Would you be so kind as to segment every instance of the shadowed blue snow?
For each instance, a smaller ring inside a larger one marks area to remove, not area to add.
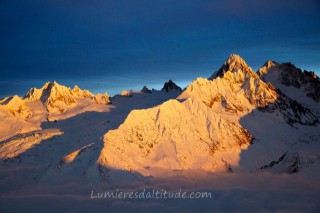
[[[231,52],[242,56],[255,71],[268,59],[283,62],[290,61],[302,69],[313,70],[319,75],[320,67],[320,3],[316,0],[271,0],[267,1],[237,0],[218,1],[170,0],[155,1],[143,0],[132,1],[126,0],[109,1],[95,0],[88,1],[84,0],[31,0],[27,1],[13,0],[0,0],[0,24],[1,28],[0,39],[0,97],[16,94],[22,95],[31,87],[40,87],[47,81],[55,80],[62,84],[72,87],[76,84],[95,93],[108,91],[112,95],[124,89],[141,89],[143,85],[160,89],[164,82],[171,79],[183,87],[197,77],[209,77],[213,71],[218,69]]]

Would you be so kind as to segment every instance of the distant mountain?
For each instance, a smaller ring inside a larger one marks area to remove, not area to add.
[[[81,90],[77,85],[72,89],[59,84],[56,82],[51,83],[47,82],[41,89],[33,88],[28,91],[24,98],[26,101],[30,102],[40,100],[44,103],[47,108],[49,112],[59,112],[63,113],[69,108],[77,105],[77,98],[90,98],[97,103],[110,103],[109,97],[107,94],[95,96],[87,90]]]
[[[30,102],[40,100],[44,103],[50,113],[57,110],[62,113],[66,111],[67,108],[74,106],[78,103],[77,102],[75,98],[78,93],[74,93],[71,89],[64,86],[60,85],[56,82],[52,83],[48,82],[40,89],[32,88],[32,89],[28,91],[24,98],[26,101]]]
[[[146,93],[151,93],[152,91],[146,86],[144,86],[141,90],[141,92]]]
[[[103,110],[103,106],[99,107],[93,105],[103,105],[111,103],[110,98],[107,93],[94,95],[87,90],[81,90],[77,85],[72,89],[54,82],[46,82],[43,87],[39,89],[35,88],[30,89],[22,99],[20,96],[7,97],[0,100],[0,119],[6,123],[11,124],[0,128],[0,138],[11,135],[41,129],[41,123],[45,121],[56,121],[60,119],[65,119],[73,116],[77,114],[92,110]]]
[[[16,117],[20,117],[24,119],[28,119],[33,116],[32,109],[28,108],[29,103],[40,101],[46,108],[49,113],[64,113],[69,109],[78,105],[80,100],[85,99],[90,102],[98,104],[106,104],[111,103],[110,98],[107,93],[94,95],[87,90],[81,90],[77,85],[72,89],[59,84],[56,82],[46,82],[43,87],[39,89],[35,88],[30,89],[23,98],[17,96],[9,97],[5,98],[0,101],[0,106],[7,112],[12,115]]]
[[[167,83],[166,81],[162,89],[160,90],[163,91],[167,91],[165,92],[174,91],[180,91],[181,93],[182,89],[178,86],[171,80],[170,79]]]
[[[312,99],[318,103],[320,100],[320,78],[312,71],[302,71],[301,69],[297,68],[292,64],[290,62],[286,63],[279,64],[273,61],[268,61],[258,70],[257,74],[265,81],[270,82],[277,86],[282,85],[289,87],[300,88],[305,92],[306,96]]]

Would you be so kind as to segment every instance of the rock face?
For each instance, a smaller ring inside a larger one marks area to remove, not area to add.
[[[161,90],[162,91],[168,92],[171,91],[177,91],[181,92],[183,90],[178,86],[171,80],[167,81],[169,82],[166,82]]]
[[[320,80],[318,76],[314,72],[304,71],[300,69],[295,67],[292,63],[284,63],[280,64],[272,61],[267,61],[257,72],[261,79],[265,80],[266,82],[270,82],[278,87],[281,85],[288,87],[292,87],[295,88],[300,89],[304,92],[306,96],[310,98],[314,101],[319,103],[320,99]]]

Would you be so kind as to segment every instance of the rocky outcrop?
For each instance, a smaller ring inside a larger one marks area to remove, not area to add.
[[[144,86],[141,90],[142,93],[151,93],[152,91],[146,86]]]
[[[178,86],[171,80],[167,81],[169,82],[166,82],[161,90],[162,91],[168,92],[173,91],[177,91],[181,92],[183,90]]]

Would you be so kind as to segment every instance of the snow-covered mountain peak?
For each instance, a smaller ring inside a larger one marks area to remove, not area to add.
[[[76,97],[70,88],[57,84],[59,83],[54,82],[53,84],[49,85],[49,86],[46,92],[48,92],[47,96],[46,101],[45,103],[49,111],[52,111],[58,108],[60,112],[64,112],[65,111],[67,107],[71,106],[76,105],[77,102],[75,98]]]
[[[238,55],[234,54],[231,54],[218,71],[212,74],[209,78],[211,80],[216,78],[219,77],[221,78],[225,76],[225,74],[229,72],[234,73],[239,73],[240,76],[247,77],[257,77],[257,76],[253,71],[247,64],[244,60],[243,58]]]
[[[276,110],[283,115],[284,120],[289,124],[298,123],[306,125],[314,125],[319,123],[319,119],[315,116],[306,108],[302,106],[292,98],[288,97],[269,82],[267,83],[261,80],[256,74],[252,75],[251,67],[249,70],[250,73],[246,73],[239,70],[235,72],[227,71],[222,78],[219,77],[212,80],[202,78],[198,78],[187,87],[177,99],[187,99],[193,96],[202,101],[203,103],[217,112],[225,112],[229,113],[242,114],[244,115],[253,110],[257,109],[261,111],[273,112]]]
[[[72,89],[68,87],[61,85],[55,81],[53,82],[46,82],[41,89],[34,88],[30,89],[24,97],[24,101],[31,102],[39,100],[44,104],[49,112],[54,112],[61,113],[65,112],[69,108],[75,106],[79,103],[77,99],[83,99],[88,98],[98,104],[102,104],[111,103],[110,98],[107,93],[103,94],[97,94],[96,96],[89,91],[80,89],[77,85]]]
[[[270,68],[278,65],[278,63],[274,61],[268,60],[269,61],[265,62],[264,66],[266,66],[266,68],[270,69]]]
[[[239,70],[235,72],[226,72],[222,78],[219,77],[215,79],[211,80],[203,78],[198,78],[187,87],[177,99],[186,99],[193,96],[199,99],[209,107],[212,108],[220,108],[222,105],[226,111],[235,112],[245,112],[257,107],[265,106],[276,101],[279,96],[276,91],[276,88],[271,85],[264,82],[256,75],[251,76],[252,72],[250,67],[250,76]]]
[[[94,97],[94,93],[93,95],[90,91],[86,90],[81,90],[76,84],[72,90],[73,94],[77,97],[82,98],[90,97]]]
[[[307,96],[316,102],[320,102],[320,80],[318,76],[314,72],[310,71],[303,71],[291,63],[290,62],[279,64],[275,62],[271,63],[266,62],[257,72],[261,79],[266,82],[270,82],[281,89],[281,90],[286,91],[291,88],[298,90],[295,92],[288,92],[292,94],[296,94],[300,90],[305,94],[302,96]],[[298,96],[297,99],[301,99]]]
[[[25,99],[28,103],[29,102],[35,101],[40,99],[44,91],[44,90],[48,89],[48,88],[50,84],[50,82],[46,82],[43,86],[43,87],[39,89],[37,88],[32,88],[28,91],[24,97],[24,101]]]
[[[6,111],[8,113],[16,117],[20,117],[24,119],[27,119],[32,116],[32,113],[29,107],[26,106],[26,102],[18,96],[16,94],[15,96],[7,97],[1,100],[0,101],[0,107]]]
[[[230,64],[234,63],[245,64],[246,66],[246,63],[243,58],[239,55],[235,54],[230,54],[230,55],[226,61],[225,60],[225,64]]]
[[[24,97],[24,101],[25,100],[28,102],[34,101],[42,99],[47,99],[49,95],[50,97],[51,91],[56,92],[60,91],[60,93],[67,90],[67,88],[66,87],[59,84],[55,81],[53,83],[49,82],[47,82],[39,89],[35,88],[31,88],[26,94]]]
[[[268,61],[264,63],[264,64],[257,72],[257,74],[261,77],[269,71],[267,70],[271,70],[270,69],[275,67],[279,65],[279,64],[273,61],[269,60]]]

